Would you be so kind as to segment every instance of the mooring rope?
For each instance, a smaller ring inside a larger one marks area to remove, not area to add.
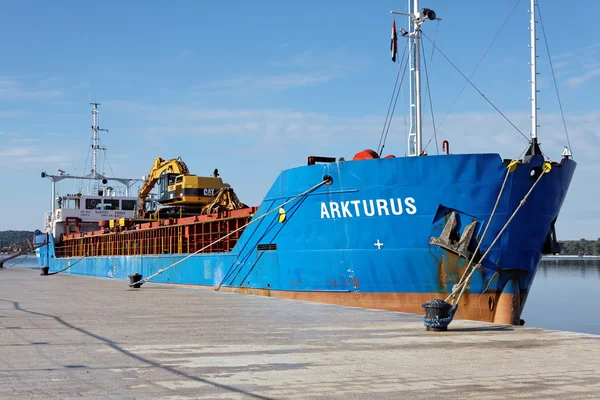
[[[506,173],[500,190],[497,196],[495,204],[489,217],[481,237],[477,244],[476,248],[473,253],[466,268],[465,269],[457,285],[462,283],[462,281],[465,277],[471,266],[482,244],[492,220],[493,219],[507,182],[508,177],[521,158],[528,149],[529,144],[521,153],[508,164]],[[452,294],[445,299],[446,302],[452,295]]]
[[[15,257],[6,259],[0,260],[0,265],[5,263],[3,262],[7,261],[11,261],[15,260],[10,265],[2,266],[4,268],[12,268],[21,263],[25,261],[30,255],[35,254],[33,253],[18,253]]]
[[[527,193],[525,195],[515,210],[497,235],[481,258],[479,259],[477,263],[471,270],[464,280],[455,285],[451,294],[446,299],[447,302],[450,298],[454,299],[457,293],[459,293],[458,298],[451,304],[458,305],[466,287],[473,275],[482,265],[482,263],[504,232],[532,192],[543,176],[551,170],[551,166],[549,162],[544,162],[541,173]],[[472,261],[473,259],[476,253],[475,252]],[[468,266],[465,272],[468,270]],[[509,167],[513,164],[512,162]]]
[[[84,259],[88,257],[87,256],[83,256],[72,264],[69,265],[61,270],[46,274],[49,276],[52,275],[55,275],[65,271],[68,269],[69,269]]]
[[[325,179],[316,185],[297,195],[288,200],[258,217],[254,218],[249,222],[209,244],[168,266],[160,269],[155,273],[146,278],[129,284],[130,287],[139,286],[149,281],[155,277],[163,273],[193,256],[198,254],[217,243],[236,233],[250,225],[261,220],[268,215],[276,211],[295,200],[310,193],[326,183],[330,182],[330,177],[329,179]]]

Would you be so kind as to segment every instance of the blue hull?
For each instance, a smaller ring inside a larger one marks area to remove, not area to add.
[[[499,194],[509,164],[496,154],[469,154],[351,161],[304,166],[282,172],[269,191],[255,214],[256,218],[322,181],[326,174],[333,178],[332,185],[324,185],[285,206],[285,221],[275,212],[248,226],[231,252],[194,255],[155,278],[155,282],[195,285],[227,290],[419,313],[422,301],[448,294],[460,278],[467,263],[465,258],[430,242],[441,235],[452,212],[456,217],[457,223],[454,234],[460,236],[468,225],[475,222],[475,232],[469,247],[472,251],[478,242]],[[572,159],[564,159],[545,174],[471,280],[467,293],[460,305],[458,317],[494,321],[503,295],[516,296],[520,313],[534,278],[543,248],[566,195],[576,164]],[[55,258],[52,238],[48,245],[38,249],[39,264],[49,266],[51,272],[74,265],[64,273],[123,279],[133,272],[148,276],[187,256],[180,255],[129,256],[72,258]],[[542,156],[535,156],[528,164],[520,163],[509,176],[492,223],[481,245],[481,253],[485,252],[534,183],[530,174],[539,172],[543,162]],[[258,250],[258,244],[271,244],[268,250]],[[43,242],[47,237],[41,234],[36,240]]]

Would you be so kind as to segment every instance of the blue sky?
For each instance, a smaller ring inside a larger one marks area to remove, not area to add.
[[[405,1],[314,1],[292,2],[274,1],[234,2],[181,1],[170,3],[147,1],[62,2],[3,1],[0,17],[2,60],[0,67],[0,184],[4,188],[3,209],[8,212],[0,220],[0,229],[41,229],[43,215],[50,207],[50,182],[39,177],[40,171],[54,172],[58,167],[72,174],[89,173],[88,153],[91,121],[89,99],[101,101],[100,123],[111,132],[102,137],[114,175],[140,177],[147,173],[155,157],[182,157],[195,174],[210,174],[216,167],[245,203],[258,204],[281,170],[305,164],[307,155],[344,156],[348,159],[363,148],[376,148],[397,71],[390,59],[389,42],[392,19],[389,10],[405,11]],[[578,169],[558,222],[559,239],[598,238],[600,234],[597,200],[600,195],[596,182],[599,144],[600,35],[596,24],[584,16],[600,14],[600,3],[578,0],[576,10],[584,15],[567,19],[563,1],[545,0],[540,2]],[[522,0],[472,80],[524,133],[529,133],[528,0]],[[443,21],[426,23],[423,29],[465,74],[469,75],[517,1],[503,0],[430,0],[421,4],[434,9]],[[526,147],[526,141],[471,89],[467,87],[439,131],[440,140],[449,139],[453,153],[498,152],[505,158],[515,157]],[[545,153],[559,160],[565,140],[544,45],[540,39],[540,139]],[[431,46],[425,42],[434,113],[439,124],[465,82],[438,53],[431,58]],[[386,149],[399,156],[405,154],[406,92],[395,114]],[[425,142],[431,137],[430,109],[426,108]],[[398,28],[406,26],[405,18],[397,18]],[[107,163],[103,163],[100,171],[111,173]],[[427,150],[435,154],[433,143]]]

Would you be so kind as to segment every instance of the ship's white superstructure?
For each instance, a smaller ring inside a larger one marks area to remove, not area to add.
[[[40,177],[50,179],[52,183],[52,210],[44,215],[44,228],[46,233],[52,233],[55,240],[59,240],[62,234],[90,232],[99,230],[99,221],[105,221],[134,218],[138,205],[138,197],[129,195],[131,187],[141,179],[105,177],[97,171],[98,150],[106,150],[99,145],[98,131],[107,131],[98,127],[98,103],[90,103],[94,108],[92,112],[94,119],[92,127],[92,140],[93,160],[91,174],[83,176],[76,176],[70,175],[59,169],[59,175],[53,175],[42,172]],[[77,193],[57,194],[56,184],[64,180],[75,180],[86,181],[90,183],[87,193],[83,194],[81,188]]]

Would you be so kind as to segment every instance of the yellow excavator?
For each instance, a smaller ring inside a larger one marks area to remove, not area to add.
[[[150,171],[143,184],[138,196],[140,200],[139,215],[142,219],[154,216],[165,217],[177,217],[204,214],[248,207],[241,203],[229,185],[223,182],[216,168],[212,177],[204,177],[190,174],[187,166],[180,157],[167,160],[157,157]],[[159,191],[157,202],[165,207],[151,211],[147,210],[147,198],[157,183]]]

